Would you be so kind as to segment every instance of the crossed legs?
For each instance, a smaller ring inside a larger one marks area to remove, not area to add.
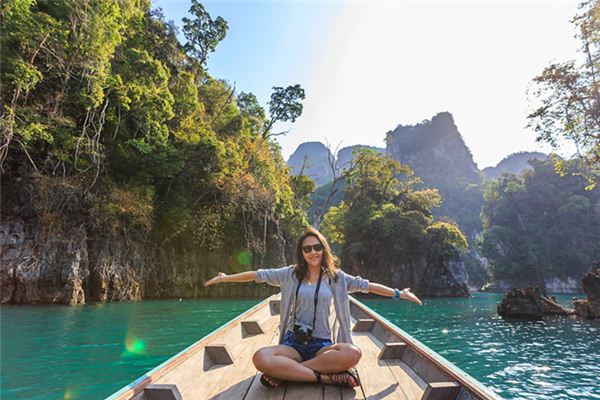
[[[253,362],[256,368],[263,373],[272,384],[277,385],[283,380],[302,382],[316,382],[317,379],[314,371],[325,374],[334,373],[345,371],[357,365],[362,354],[358,347],[347,343],[340,343],[320,349],[317,353],[315,357],[304,362],[296,350],[289,346],[281,345],[266,347],[259,350],[253,355]],[[331,383],[330,378],[326,375],[322,376],[323,383]]]

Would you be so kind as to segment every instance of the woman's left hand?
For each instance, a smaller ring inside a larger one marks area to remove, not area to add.
[[[412,293],[410,288],[406,288],[402,290],[400,294],[400,298],[403,299],[411,301],[420,305],[422,305],[422,301],[414,294]]]

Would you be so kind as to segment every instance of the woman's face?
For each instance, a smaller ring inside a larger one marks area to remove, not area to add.
[[[307,236],[303,241],[302,246],[302,250],[304,258],[308,265],[312,267],[320,267],[322,259],[323,253],[323,247],[320,241],[316,237],[312,236]],[[309,249],[309,252],[305,251]],[[319,249],[321,251],[315,251]]]

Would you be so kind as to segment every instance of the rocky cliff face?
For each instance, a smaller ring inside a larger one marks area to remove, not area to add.
[[[429,120],[416,125],[406,126],[401,125],[386,134],[386,152],[402,163],[409,165],[417,175],[424,179],[426,183],[434,183],[439,180],[459,179],[472,183],[480,183],[479,172],[470,151],[461,136],[451,114],[447,112],[441,112]]]
[[[2,249],[0,265],[1,303],[54,303],[77,304],[85,302],[83,283],[89,276],[89,264],[85,231],[81,229],[74,228],[69,231],[66,238],[60,237],[55,233],[48,232],[36,225],[27,223],[23,218],[3,215],[0,225],[0,233]]]
[[[386,134],[386,153],[402,163],[408,165],[422,181],[422,187],[428,187],[437,188],[442,196],[443,202],[441,206],[433,210],[434,215],[440,217],[445,216],[454,219],[471,242],[482,229],[479,214],[483,204],[482,179],[481,174],[450,113],[442,112],[427,120],[415,125],[405,126],[401,125]]]
[[[481,221],[479,216],[484,200],[481,174],[455,123],[452,115],[448,112],[442,112],[418,124],[405,126],[401,125],[386,134],[386,153],[402,163],[409,166],[422,181],[421,187],[434,188],[438,189],[443,199],[442,205],[432,210],[434,215],[438,218],[448,217],[455,221],[468,239],[470,252],[463,256],[462,264],[464,264],[473,278],[472,286],[485,280],[486,275],[481,258],[474,245],[477,236],[482,230]]]
[[[193,240],[169,242],[163,245],[158,241],[136,233],[103,230],[88,219],[81,198],[69,202],[68,218],[55,217],[51,222],[39,216],[33,206],[38,195],[35,181],[12,180],[3,175],[2,190],[2,212],[0,220],[0,302],[16,304],[48,303],[75,304],[98,301],[133,301],[148,298],[255,296],[271,292],[263,285],[220,285],[204,289],[203,282],[220,271],[229,273],[256,268],[260,265],[275,266],[285,265],[285,242],[277,220],[269,219],[267,225],[267,250],[263,258],[257,257],[248,265],[241,265],[237,257],[241,249],[221,249],[209,251],[196,246]]]
[[[405,264],[389,264],[383,263],[372,269],[365,266],[359,265],[350,261],[348,265],[344,266],[344,270],[352,274],[361,276],[375,282],[384,282],[388,286],[401,288],[410,287],[417,296],[462,297],[470,297],[470,291],[468,285],[468,279],[464,265],[460,259],[446,260],[441,263],[435,263],[427,262],[424,258]]]
[[[581,282],[583,290],[587,294],[587,299],[582,299],[574,301],[574,305],[576,314],[589,319],[600,318],[600,268],[596,268],[586,274]]]
[[[328,148],[319,142],[307,142],[301,144],[290,157],[287,162],[292,174],[301,174],[307,176],[315,181],[317,185],[323,185],[333,179],[333,174],[329,160],[332,156]]]
[[[36,220],[3,214],[0,226],[2,241],[2,251],[0,255],[0,278],[2,293],[1,302],[18,304],[41,303],[79,304],[92,301],[137,300],[144,298],[146,284],[155,266],[151,261],[152,257],[143,243],[129,238],[121,238],[94,236],[84,225],[64,227],[60,229],[49,229]]]
[[[336,164],[339,170],[340,169],[348,168],[354,159],[354,154],[353,154],[355,150],[369,149],[374,151],[378,153],[384,153],[385,149],[372,146],[362,145],[353,145],[355,146],[350,146],[342,148],[338,151],[337,156]]]

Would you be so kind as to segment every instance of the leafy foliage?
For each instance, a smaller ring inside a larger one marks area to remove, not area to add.
[[[572,161],[567,164],[570,168],[569,174],[562,176],[556,174],[551,161],[534,161],[532,171],[526,171],[521,175],[503,174],[498,181],[488,181],[484,194],[485,202],[482,212],[484,232],[480,246],[483,254],[490,259],[494,276],[498,279],[534,283],[544,288],[543,280],[546,276],[563,278],[582,275],[600,255],[600,214],[598,210],[600,203],[599,190],[587,191],[583,189],[584,179],[580,176],[573,176],[570,172],[579,168]]]
[[[220,16],[213,20],[202,4],[201,5],[197,0],[193,0],[189,11],[196,19],[183,18],[184,26],[183,31],[188,42],[184,47],[187,52],[198,59],[200,65],[203,66],[207,60],[209,53],[214,51],[219,42],[225,38],[228,28],[227,22]]]
[[[331,207],[323,219],[322,228],[334,245],[342,251],[342,262],[347,264],[372,266],[408,263],[419,257],[425,257],[434,262],[456,258],[467,246],[466,238],[455,224],[443,222],[433,222],[431,209],[440,205],[442,199],[436,189],[415,190],[414,186],[420,181],[412,177],[412,170],[393,159],[370,150],[359,150],[360,161],[349,177],[343,201],[340,205]]]
[[[213,19],[199,2],[192,0],[191,18],[184,18],[184,32],[188,41],[183,47],[176,39],[176,27],[165,21],[161,10],[151,10],[149,1],[55,1],[9,0],[3,4],[2,33],[2,101],[5,106],[1,125],[3,141],[0,148],[4,168],[21,172],[24,161],[36,170],[47,188],[56,188],[61,202],[73,203],[71,208],[46,202],[36,209],[41,219],[70,221],[61,211],[78,209],[80,214],[90,215],[87,224],[104,232],[121,230],[147,236],[161,244],[183,241],[202,249],[229,252],[244,248],[264,257],[269,239],[280,229],[287,235],[294,235],[307,224],[305,213],[314,184],[300,177],[290,177],[279,147],[262,136],[265,126],[275,121],[293,121],[301,114],[304,91],[299,85],[275,89],[272,99],[270,121],[254,95],[243,92],[236,96],[235,90],[225,81],[211,77],[204,69],[207,57],[225,37],[228,27],[223,17]]]
[[[305,93],[299,84],[298,84],[284,88],[282,87],[273,87],[273,92],[269,103],[269,107],[271,118],[266,127],[263,133],[263,137],[267,138],[274,123],[279,121],[286,122],[286,121],[295,122],[296,118],[302,114],[303,106],[301,102],[305,97]]]
[[[588,190],[593,189],[597,183],[600,172],[600,82],[598,74],[600,67],[600,1],[588,0],[581,5],[582,13],[574,18],[573,22],[579,30],[578,38],[580,39],[584,62],[569,61],[562,63],[555,63],[545,68],[541,75],[534,79],[535,87],[534,94],[541,104],[529,115],[530,125],[537,134],[537,141],[547,143],[558,149],[564,140],[573,143],[577,149],[576,157],[587,161],[587,170]],[[565,167],[564,161],[557,158],[555,162],[558,173],[564,173]]]
[[[255,95],[250,93],[241,92],[236,100],[243,117],[247,120],[249,129],[254,136],[258,135],[265,120],[265,111],[260,105]]]

